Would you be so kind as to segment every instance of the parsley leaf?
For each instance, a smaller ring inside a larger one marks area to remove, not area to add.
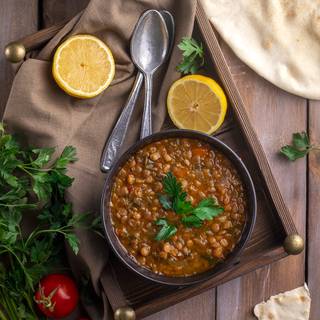
[[[217,216],[224,211],[224,208],[219,206],[215,198],[206,198],[206,199],[201,200],[197,207],[192,210],[190,214],[184,217],[183,216],[182,223],[184,224],[188,227],[198,227],[202,226],[204,220],[211,220],[215,217]]]
[[[76,155],[76,151],[75,147],[71,146],[67,146],[63,151],[60,157],[56,160],[55,167],[57,169],[61,169],[65,170],[67,165],[70,163],[77,161]]]
[[[285,156],[291,161],[294,161],[305,156],[306,156],[309,151],[307,150],[299,150],[292,146],[288,145],[281,148],[281,153]]]
[[[204,199],[199,202],[198,207],[210,207],[218,205],[217,199],[215,198],[209,197]]]
[[[280,153],[287,157],[290,161],[294,161],[307,155],[310,151],[315,150],[320,150],[319,146],[315,146],[311,144],[310,143],[309,138],[306,132],[302,132],[300,133],[294,133],[292,136],[292,144],[290,145],[283,146],[280,151]]]
[[[188,227],[201,227],[203,223],[201,219],[195,215],[190,215],[188,216],[184,216],[181,221],[182,221],[183,224]]]
[[[159,200],[163,208],[167,210],[172,209],[172,202],[169,196],[167,195],[159,195]]]
[[[166,194],[170,197],[178,197],[182,192],[182,187],[181,183],[177,181],[177,180],[172,173],[173,172],[168,172],[164,178],[163,179],[163,187]]]
[[[79,250],[79,240],[75,234],[71,233],[67,234],[66,233],[65,237],[69,244],[75,254],[78,254]]]
[[[204,52],[202,43],[199,44],[195,39],[186,37],[183,37],[181,41],[178,45],[178,48],[182,51],[183,59],[177,67],[177,70],[183,74],[193,73],[191,74],[193,74],[197,72],[204,64]]]
[[[166,219],[162,218],[156,221],[156,225],[162,226],[162,227],[156,236],[155,239],[159,241],[161,240],[165,240],[169,238],[177,232],[177,228],[173,225],[169,224]]]
[[[192,211],[192,215],[198,216],[197,217],[201,220],[211,220],[215,217],[217,216],[224,211],[224,208],[218,206],[214,206],[212,207],[197,207]]]
[[[163,188],[166,194],[167,195],[160,195],[159,200],[162,205],[164,209],[168,210],[171,209],[177,213],[182,214],[190,212],[192,208],[191,202],[185,200],[187,196],[186,192],[183,192],[182,188],[182,184],[176,179],[172,172],[168,172],[163,179]]]
[[[30,252],[31,256],[30,257],[30,261],[34,263],[43,263],[47,261],[47,260],[50,256],[52,252],[52,241],[48,241],[48,240],[49,239],[45,238],[40,240],[35,240],[33,245],[31,248]]]
[[[220,206],[215,198],[208,198],[202,199],[196,207],[193,207],[191,202],[186,200],[187,198],[187,193],[182,190],[182,185],[170,171],[163,179],[163,183],[164,191],[167,193],[159,196],[159,200],[165,210],[172,210],[176,213],[182,216],[181,221],[185,226],[190,227],[198,227],[202,226],[204,220],[211,220],[223,212],[224,208]],[[166,220],[162,221],[163,219],[157,221],[157,224],[162,223],[167,227],[168,225]],[[164,228],[163,232],[167,231]]]
[[[52,186],[50,182],[50,177],[47,173],[43,172],[39,172],[34,174],[33,175],[33,190],[34,192],[37,196],[39,200],[45,200],[45,201],[49,199],[52,193]]]
[[[33,162],[32,160],[32,165],[35,167],[41,168],[49,162],[55,150],[54,148],[44,148],[42,149],[33,149],[32,152],[37,155],[37,157]]]
[[[306,149],[310,147],[309,138],[306,132],[302,132],[300,133],[294,133],[293,136],[293,146],[298,149]]]
[[[176,197],[173,202],[173,209],[176,213],[181,214],[185,214],[190,213],[193,209],[192,205],[190,201],[186,201],[184,196],[182,198],[180,193],[180,197]]]

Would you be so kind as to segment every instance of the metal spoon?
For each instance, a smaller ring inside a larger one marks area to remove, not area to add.
[[[109,137],[105,145],[103,153],[101,159],[101,163],[100,165],[103,172],[110,170],[112,164],[117,157],[118,152],[119,152],[125,138],[131,117],[138,97],[140,92],[143,81],[143,75],[141,71],[138,71],[132,90],[118,120],[117,121],[112,132]],[[169,49],[167,52],[167,58],[169,57],[173,46],[174,40],[174,36],[175,28],[174,19],[170,12],[164,10],[160,11],[166,23],[169,35]],[[139,20],[143,17],[141,16]],[[136,28],[134,32],[136,32]]]
[[[137,32],[134,33],[131,43],[131,49],[133,62],[144,75],[145,83],[145,101],[141,127],[140,138],[144,138],[152,133],[152,120],[151,116],[152,92],[152,79],[155,72],[164,62],[167,56],[167,52],[169,48],[169,36],[165,21],[162,15],[156,10],[151,10],[141,16],[143,17],[136,26]]]
[[[172,51],[173,46],[175,37],[175,24],[174,19],[172,15],[169,11],[165,10],[161,10],[160,13],[164,19],[165,21],[169,36],[169,48],[167,52],[166,60],[168,60],[169,57]]]

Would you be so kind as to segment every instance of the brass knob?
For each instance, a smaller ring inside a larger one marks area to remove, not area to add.
[[[11,42],[13,43],[9,43],[5,48],[4,53],[7,59],[8,60],[13,63],[16,63],[21,61],[24,59],[26,52],[26,50],[23,44],[16,42]]]
[[[304,250],[304,241],[300,235],[296,234],[292,234],[287,236],[283,244],[283,246],[286,252],[291,255],[296,255],[300,253]]]
[[[116,310],[114,314],[114,319],[117,320],[135,320],[136,318],[135,312],[132,308],[128,307],[121,307]]]

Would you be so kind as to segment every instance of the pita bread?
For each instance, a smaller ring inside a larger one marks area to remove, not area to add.
[[[290,291],[273,296],[266,302],[263,302],[255,306],[254,311],[255,316],[260,320],[309,320],[311,300],[309,291],[306,285],[303,288],[303,286]]]
[[[232,49],[236,55],[260,75],[282,89],[297,95],[312,99],[320,99],[320,0],[201,0],[208,17],[221,36]]]

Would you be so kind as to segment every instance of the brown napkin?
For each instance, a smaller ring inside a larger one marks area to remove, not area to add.
[[[154,88],[153,123],[154,131],[160,130],[166,114],[165,100],[169,86],[180,75],[174,70],[182,56],[176,46],[182,37],[191,35],[194,23],[196,0],[91,0],[87,8],[75,17],[33,58],[27,59],[21,66],[16,75],[4,115],[4,120],[10,131],[21,133],[25,136],[29,144],[35,146],[56,146],[59,152],[67,145],[76,146],[79,161],[70,167],[69,174],[75,177],[75,181],[67,196],[73,202],[75,211],[81,212],[88,211],[99,215],[100,198],[105,176],[99,169],[100,156],[107,137],[124,105],[132,87],[136,71],[130,59],[129,46],[131,34],[141,13],[150,8],[169,10],[173,14],[176,24],[176,34],[174,50],[168,63],[158,74]],[[81,100],[69,96],[59,89],[51,75],[51,59],[57,45],[66,37],[80,33],[88,33],[96,35],[110,46],[116,60],[116,76],[112,84],[104,93],[93,99]],[[104,241],[87,231],[78,231],[81,243],[80,251],[73,266],[86,266],[90,272],[92,281],[97,292],[103,298],[104,316],[91,315],[93,319],[108,319],[106,309],[108,304],[104,295],[100,291],[102,286],[100,282],[103,277],[108,257],[108,247]],[[130,145],[138,138],[143,102],[141,98],[132,119],[126,145]]]

